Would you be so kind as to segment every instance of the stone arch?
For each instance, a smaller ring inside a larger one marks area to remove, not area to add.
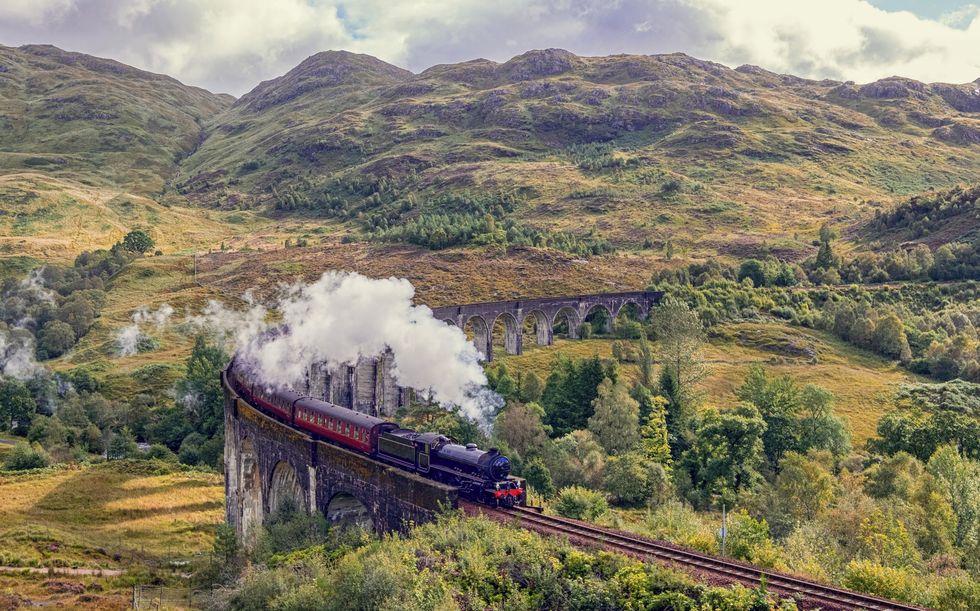
[[[503,345],[504,349],[507,354],[521,354],[522,350],[522,329],[518,324],[516,317],[509,312],[501,312],[494,320],[491,330],[491,342],[493,342],[497,335],[496,331],[499,322],[503,324]]]
[[[625,314],[628,315],[633,319],[642,322],[647,318],[648,312],[649,310],[636,300],[634,299],[626,299],[619,305],[614,313],[616,319]]]
[[[239,474],[240,490],[240,523],[242,540],[246,548],[252,548],[256,542],[264,519],[262,485],[257,453],[254,444],[250,438],[245,438],[242,443],[240,454]]]
[[[552,336],[554,336],[554,329],[563,319],[566,323],[568,329],[566,334],[569,339],[574,339],[578,338],[578,330],[581,323],[577,312],[574,308],[565,306],[559,309],[555,314],[551,321],[552,331]]]
[[[593,331],[601,333],[608,333],[612,331],[612,326],[614,318],[613,313],[607,305],[600,303],[595,303],[588,307],[585,311],[582,317],[582,323],[587,322],[593,323]],[[589,321],[589,318],[594,316],[601,311],[605,316],[604,322],[599,322],[594,319]]]
[[[341,491],[333,495],[328,502],[324,510],[324,515],[331,524],[346,527],[353,526],[376,532],[376,527],[366,506],[357,497],[350,493]]]
[[[481,316],[475,315],[467,319],[464,325],[464,331],[475,345],[483,360],[492,360],[492,346],[490,330],[485,319]]]
[[[268,498],[268,510],[270,515],[283,508],[288,504],[292,509],[306,511],[307,505],[304,498],[303,490],[299,483],[297,473],[293,466],[285,460],[281,460],[274,467],[270,480]]]
[[[455,320],[451,319],[444,319],[443,322],[448,325],[450,326],[457,327],[457,324]]]
[[[552,326],[549,322],[547,315],[543,312],[539,310],[532,310],[525,315],[521,323],[524,332],[530,331],[527,325],[529,321],[533,323],[533,331],[535,335],[537,345],[551,345],[553,342],[553,335]]]

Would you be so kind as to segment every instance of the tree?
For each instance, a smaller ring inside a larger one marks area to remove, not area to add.
[[[146,231],[139,229],[135,229],[128,232],[122,241],[122,246],[127,250],[133,253],[139,254],[143,254],[149,251],[154,247],[155,243]]]
[[[662,397],[658,396],[653,398],[651,408],[643,425],[640,430],[640,450],[647,459],[653,462],[669,466],[672,461],[666,422],[666,407],[667,401]]]
[[[552,427],[552,435],[559,436],[577,430],[585,428],[593,412],[592,404],[597,395],[598,386],[605,378],[616,379],[616,373],[612,366],[605,366],[598,356],[573,361],[559,354],[553,363],[541,400],[546,412],[545,423]]]
[[[76,340],[75,330],[69,324],[59,320],[53,320],[46,323],[41,331],[39,338],[39,346],[49,357],[53,358],[61,355],[70,349],[74,344]]]
[[[106,449],[102,433],[100,429],[94,424],[89,424],[83,429],[80,440],[85,450],[91,453],[100,454]]]
[[[138,456],[139,452],[135,437],[127,427],[124,427],[113,436],[107,448],[107,458],[110,460],[116,460],[128,458],[133,458]]]
[[[541,420],[543,413],[542,408],[536,404],[511,403],[497,415],[494,426],[494,434],[521,457],[526,458],[534,452],[539,450],[549,441],[547,433]]]
[[[185,410],[194,429],[208,437],[212,436],[223,427],[224,409],[224,401],[220,383],[220,373],[229,360],[226,354],[219,346],[207,344],[204,337],[199,335],[196,339],[192,352],[186,362],[186,377],[178,383],[178,401]]]
[[[501,364],[494,379],[493,389],[499,394],[506,399],[516,399],[518,392],[518,388],[517,383],[510,375],[506,365]]]
[[[887,458],[866,470],[865,490],[870,496],[878,498],[895,497],[905,500],[911,498],[918,479],[924,471],[923,465],[912,456],[904,452],[900,452]]]
[[[601,485],[602,476],[606,461],[606,455],[592,433],[586,430],[577,430],[555,440],[554,451],[547,459],[548,466],[555,480],[556,486],[561,487],[574,484],[597,488]]]
[[[84,336],[95,321],[97,313],[96,305],[90,300],[80,295],[73,294],[58,308],[57,317],[60,321],[64,322],[71,326],[77,339]]]
[[[649,462],[643,455],[636,452],[628,452],[610,458],[605,467],[603,483],[603,490],[607,492],[615,502],[625,505],[635,505],[645,502],[650,496],[648,476],[650,467]]]
[[[874,330],[873,343],[875,350],[887,356],[900,359],[904,363],[910,362],[912,355],[908,340],[902,322],[894,313],[890,313],[878,320]]]
[[[639,341],[638,354],[638,365],[640,373],[640,383],[647,388],[652,388],[654,383],[654,358],[650,342],[645,337],[641,337]]]
[[[761,261],[754,259],[749,259],[742,262],[739,268],[737,277],[740,282],[746,278],[751,279],[754,287],[763,287],[768,285],[765,267]]]
[[[980,569],[980,462],[963,458],[954,446],[946,445],[937,449],[928,462],[927,469],[949,500],[956,516],[955,539],[956,545],[964,551],[964,563],[973,571]]]
[[[532,371],[523,377],[520,390],[520,397],[523,402],[528,403],[537,403],[541,398],[544,387],[544,383],[539,376]]]
[[[820,246],[815,261],[815,267],[819,269],[829,269],[837,266],[835,257],[831,246],[831,242],[833,238],[832,230],[828,224],[824,224],[820,230]]]
[[[639,403],[631,397],[625,383],[621,381],[614,382],[607,377],[598,387],[598,394],[593,403],[594,414],[588,419],[588,427],[608,454],[624,453],[636,447],[639,441]]]
[[[37,405],[30,391],[24,383],[11,378],[0,378],[0,426],[4,430],[11,430],[18,434],[25,435],[31,425],[32,420],[37,409]]]
[[[659,342],[659,348],[663,358],[663,369],[669,371],[676,383],[677,391],[686,401],[693,393],[693,385],[705,375],[703,356],[701,352],[704,342],[704,328],[698,314],[685,303],[668,297],[653,313],[652,325],[655,336]]]
[[[797,425],[797,414],[799,407],[799,391],[792,379],[787,376],[770,380],[762,366],[755,365],[750,368],[745,383],[735,392],[739,399],[751,403],[757,407],[767,425],[763,440],[765,452],[772,466],[776,467],[785,451],[800,449],[799,437],[800,431]]]
[[[550,471],[540,458],[532,458],[524,468],[523,474],[529,485],[543,497],[548,500],[554,495],[555,489]]]
[[[752,487],[762,478],[757,469],[764,456],[762,438],[767,426],[757,408],[750,404],[741,404],[735,408],[723,411],[709,410],[700,415],[692,446],[683,456],[681,463],[690,475],[692,482],[701,493],[701,500],[704,501],[719,493],[730,501],[738,491]]]
[[[665,367],[661,371],[659,386],[659,396],[663,397],[666,402],[665,409],[665,422],[668,433],[668,440],[673,458],[677,458],[688,446],[684,435],[687,430],[693,410],[680,390],[675,376],[671,370]]]
[[[837,457],[845,456],[851,449],[850,433],[844,421],[832,413],[833,393],[816,385],[809,384],[802,389],[799,396],[800,404],[796,425],[799,430],[799,442],[795,452],[804,453],[813,450],[825,450]]]
[[[806,457],[795,452],[787,452],[780,463],[780,471],[775,484],[775,492],[782,511],[786,511],[798,521],[809,521],[814,519],[829,506],[833,500],[835,492],[835,481],[832,471],[832,457],[828,454],[812,453]]]

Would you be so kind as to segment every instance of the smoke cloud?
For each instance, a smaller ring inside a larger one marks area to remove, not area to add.
[[[165,326],[174,312],[174,308],[168,304],[163,304],[155,312],[151,312],[145,305],[137,309],[132,316],[132,324],[120,329],[116,335],[119,356],[135,356],[140,350],[141,346],[149,339],[142,331],[141,326],[151,324],[159,330]]]
[[[459,406],[465,415],[483,424],[504,401],[485,386],[487,381],[476,348],[459,329],[435,318],[428,307],[413,304],[414,286],[406,279],[373,279],[354,273],[327,272],[315,283],[294,285],[286,290],[274,307],[281,315],[281,323],[266,323],[268,309],[255,303],[243,313],[230,310],[218,302],[210,302],[203,316],[195,318],[194,323],[212,328],[232,339],[237,350],[237,358],[244,360],[269,385],[300,386],[312,364],[325,363],[329,369],[355,364],[360,357],[376,357],[388,350],[393,354],[393,373],[400,386],[413,388],[445,406]]]

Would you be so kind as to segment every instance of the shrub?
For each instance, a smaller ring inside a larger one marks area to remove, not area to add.
[[[126,234],[121,243],[124,248],[132,253],[143,254],[153,249],[155,242],[146,231],[139,229],[135,229]]]
[[[910,600],[912,596],[919,588],[916,577],[906,570],[882,566],[869,560],[855,560],[848,564],[841,582],[844,587],[876,595],[899,600]]]
[[[602,494],[577,486],[569,486],[559,492],[555,505],[555,509],[559,515],[569,518],[587,520],[593,520],[605,514],[608,509],[608,503]]]
[[[25,442],[18,442],[5,458],[4,463],[4,468],[8,470],[12,470],[16,471],[43,468],[49,466],[50,460],[46,452],[38,444],[30,445]]]
[[[147,459],[152,459],[161,460],[167,462],[177,462],[177,455],[165,445],[157,443],[150,446],[145,455]]]

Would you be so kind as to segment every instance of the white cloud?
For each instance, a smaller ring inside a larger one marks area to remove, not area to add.
[[[17,22],[34,26],[43,25],[45,19],[58,18],[72,8],[75,0],[4,0],[0,5],[0,21]]]
[[[980,11],[969,5],[935,20],[878,9],[865,0],[739,0],[494,0],[424,0],[397,2],[386,0],[208,0],[5,0],[0,6],[0,39],[6,43],[49,42],[70,49],[107,56],[216,90],[241,94],[262,80],[280,75],[314,52],[341,48],[370,54],[418,72],[434,64],[484,57],[500,61],[531,48],[560,47],[585,55],[682,52],[734,66],[745,62],[806,77],[869,81],[896,73],[926,81],[967,82],[980,76]]]

